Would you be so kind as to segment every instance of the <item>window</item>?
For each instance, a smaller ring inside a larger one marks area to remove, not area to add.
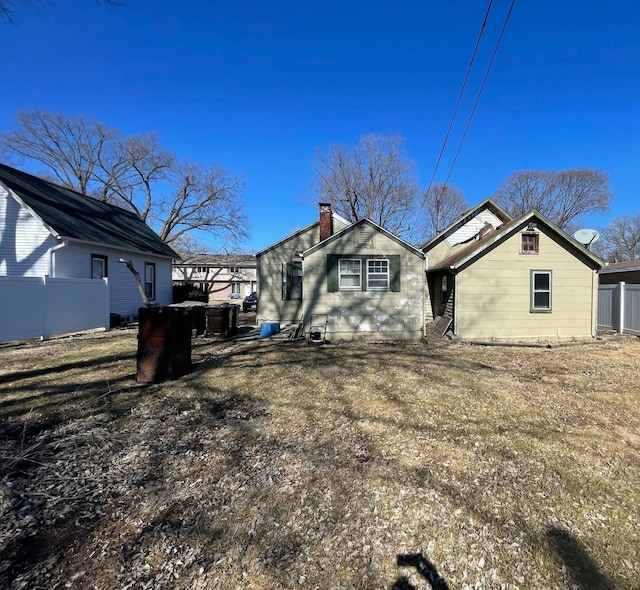
[[[367,271],[367,290],[389,290],[389,267],[388,260],[382,259],[369,259],[367,262],[368,266]]]
[[[300,300],[302,299],[302,263],[298,262],[292,263],[291,282],[291,299]]]
[[[91,279],[100,279],[104,278],[108,276],[108,267],[107,262],[108,260],[107,256],[101,255],[91,255]]]
[[[303,277],[302,272],[302,262],[298,261],[295,261],[283,264],[282,273],[282,298],[285,300],[302,300],[302,281]]]
[[[537,233],[522,233],[521,236],[521,254],[535,254],[539,252],[539,242]]]
[[[339,289],[356,290],[361,290],[362,286],[362,279],[361,275],[362,263],[360,259],[339,259]]]
[[[241,284],[238,282],[236,282],[231,284],[231,294],[233,298],[239,298],[240,296],[241,288]]]
[[[552,288],[551,271],[531,270],[531,312],[550,312],[552,308]]]
[[[396,254],[392,255],[379,254],[370,256],[357,254],[327,254],[326,259],[327,292],[348,291],[362,291],[369,290],[401,292],[401,256]]]
[[[144,282],[144,287],[146,296],[150,300],[155,300],[155,263],[145,263]]]

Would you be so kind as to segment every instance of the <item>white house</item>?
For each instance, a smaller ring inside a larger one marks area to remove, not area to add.
[[[143,302],[132,268],[137,272],[148,300],[155,305],[171,304],[172,294],[171,265],[177,254],[148,226],[133,212],[105,203],[7,166],[0,163],[0,301],[6,320],[0,328],[0,340],[29,337],[21,327],[30,323],[31,316],[47,312],[47,308],[56,305],[48,314],[41,336],[78,330],[78,324],[96,323],[96,298],[103,298],[100,324],[93,327],[108,327],[110,313],[133,319]],[[85,313],[93,318],[86,321],[79,319]]]

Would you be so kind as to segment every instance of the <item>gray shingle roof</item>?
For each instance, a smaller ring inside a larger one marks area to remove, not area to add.
[[[83,195],[74,191],[5,165],[0,163],[0,183],[13,192],[50,228],[61,237],[92,242],[117,248],[134,250],[174,258],[179,257],[154,231],[133,212]]]

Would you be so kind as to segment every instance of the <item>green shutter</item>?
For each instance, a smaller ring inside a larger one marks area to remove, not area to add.
[[[338,292],[338,256],[333,254],[327,254],[326,262],[327,266],[326,268],[327,280],[327,292]]]
[[[401,292],[401,255],[388,255],[389,262],[390,280],[390,290],[394,292]]]

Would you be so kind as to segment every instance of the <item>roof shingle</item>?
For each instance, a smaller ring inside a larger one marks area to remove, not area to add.
[[[87,241],[118,248],[129,249],[174,258],[179,257],[151,228],[134,213],[117,206],[105,203],[0,163],[0,183],[17,195],[48,227],[61,237],[71,239]]]

